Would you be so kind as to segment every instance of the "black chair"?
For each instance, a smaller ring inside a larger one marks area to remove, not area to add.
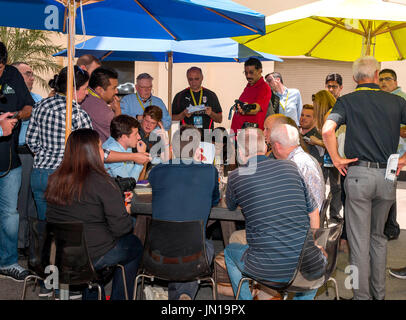
[[[133,299],[137,300],[137,287],[139,278],[142,278],[141,295],[144,288],[144,278],[147,277],[152,281],[156,278],[171,282],[196,281],[211,281],[213,289],[213,299],[217,299],[217,289],[215,281],[212,275],[214,271],[213,264],[210,264],[206,253],[206,244],[203,221],[195,221],[179,222],[151,219],[149,229],[145,241],[143,257],[140,268],[141,272],[137,276],[135,282]]]
[[[333,281],[335,288],[336,298],[339,299],[338,288],[335,279],[330,276],[335,271],[338,253],[339,242],[343,226],[343,221],[328,228],[309,229],[293,276],[288,282],[278,282],[260,279],[255,279],[248,275],[243,273],[243,278],[240,280],[236,296],[236,299],[238,299],[243,281],[250,280],[264,285],[279,292],[286,300],[289,293],[305,292],[311,290],[319,288],[329,281]],[[321,247],[323,251],[327,254],[327,262],[322,270],[311,262],[313,256],[314,250],[319,250],[314,244]]]
[[[38,220],[38,219],[29,217],[28,221],[29,223],[29,229],[30,241],[28,263],[28,269],[32,274],[25,278],[24,283],[21,299],[25,301],[27,285],[30,280],[35,280],[36,285],[38,279],[44,281],[47,276],[44,271],[47,265],[49,265],[50,243],[47,239],[46,221]],[[34,287],[33,291],[35,291],[35,285]]]
[[[101,286],[97,283],[111,276],[117,266],[121,269],[126,300],[128,300],[128,296],[126,284],[125,270],[123,266],[119,264],[96,271],[94,268],[89,255],[82,222],[67,222],[55,223],[47,222],[46,231],[46,238],[42,256],[42,262],[38,270],[37,274],[43,278],[44,274],[43,267],[47,264],[56,266],[58,271],[58,279],[60,287],[68,287],[71,285],[79,286],[87,284],[89,288],[98,287],[98,299],[101,300],[102,296]],[[25,291],[22,296],[25,297]]]
[[[328,208],[330,205],[332,198],[332,193],[329,193],[328,197],[323,201],[320,211],[319,215],[320,217],[320,228],[327,227],[328,227],[328,223],[327,212]]]

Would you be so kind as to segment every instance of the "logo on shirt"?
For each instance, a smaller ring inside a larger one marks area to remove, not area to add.
[[[205,96],[203,96],[202,100],[205,105],[207,102],[207,97]]]
[[[15,92],[13,88],[7,84],[5,84],[3,88],[3,94],[15,94]]]
[[[185,99],[189,101],[191,101],[191,97],[185,96]]]

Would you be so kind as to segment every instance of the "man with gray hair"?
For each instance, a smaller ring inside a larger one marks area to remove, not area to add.
[[[322,172],[317,160],[305,152],[300,145],[299,131],[296,128],[288,124],[281,124],[272,128],[270,135],[270,141],[274,155],[277,159],[290,160],[295,162],[305,182],[306,186],[314,198],[320,211],[325,196],[325,186]]]
[[[225,261],[234,293],[238,292],[237,288],[243,272],[255,278],[284,282],[293,276],[308,229],[319,227],[319,213],[316,203],[307,188],[295,164],[290,161],[269,159],[265,154],[266,149],[265,138],[262,131],[256,128],[248,128],[240,131],[237,137],[240,158],[247,164],[229,173],[226,195],[226,203],[229,210],[235,210],[239,205],[245,215],[247,244],[231,243],[224,250]],[[315,250],[313,255],[303,257],[307,261],[311,261],[314,266],[322,269],[324,264],[321,251]],[[253,300],[247,281],[241,286],[240,299],[245,300]],[[256,147],[247,147],[248,142],[255,143]],[[290,214],[285,214],[288,206]]]
[[[162,110],[162,123],[165,129],[165,130],[169,130],[171,126],[171,118],[165,105],[162,99],[152,95],[152,86],[153,77],[147,73],[142,73],[137,76],[135,85],[136,93],[127,95],[121,99],[121,108],[122,114],[126,114],[134,117],[141,121],[143,117],[144,112],[147,107],[152,105],[157,106]]]
[[[339,97],[324,125],[322,130],[323,140],[330,155],[334,165],[342,175],[347,175],[345,182],[346,200],[345,207],[347,236],[350,249],[350,263],[357,268],[358,286],[353,288],[355,300],[385,299],[385,279],[387,247],[387,239],[384,233],[384,227],[390,208],[395,201],[396,191],[396,180],[386,179],[386,171],[389,157],[397,152],[400,125],[406,123],[406,101],[402,98],[379,89],[378,82],[380,65],[374,57],[366,56],[355,61],[353,65],[353,78],[358,84],[355,92]],[[339,156],[337,149],[337,140],[334,132],[341,124],[346,124],[346,140],[344,150],[347,160]],[[396,175],[406,163],[406,154],[399,158]]]

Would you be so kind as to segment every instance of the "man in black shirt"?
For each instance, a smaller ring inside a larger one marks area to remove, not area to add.
[[[222,109],[215,93],[207,88],[202,87],[203,76],[201,68],[195,67],[191,67],[187,72],[187,77],[190,87],[178,92],[175,96],[172,103],[172,120],[177,121],[181,121],[181,124],[188,124],[200,129],[214,129],[214,122],[221,123],[222,121]],[[202,110],[190,111],[190,107],[200,106]]]
[[[358,287],[354,286],[354,299],[384,299],[385,295],[386,258],[387,250],[387,239],[384,233],[384,227],[390,207],[394,204],[396,193],[396,182],[385,178],[386,174],[387,161],[391,155],[396,153],[399,140],[399,128],[401,123],[406,123],[406,101],[402,98],[379,89],[378,82],[380,65],[374,57],[366,56],[355,61],[353,67],[353,76],[358,85],[355,92],[339,97],[322,130],[323,139],[334,165],[342,175],[347,175],[345,183],[346,199],[345,208],[347,237],[350,249],[350,264],[357,268],[358,282]],[[347,159],[340,157],[337,150],[337,140],[334,132],[341,124],[346,124],[346,136],[344,152]],[[406,162],[406,154],[398,160],[397,175]]]
[[[12,278],[18,281],[23,281],[30,273],[18,264],[18,253],[17,249],[18,237],[19,215],[17,209],[18,194],[21,183],[21,163],[18,156],[17,151],[19,132],[19,126],[13,129],[12,134],[6,137],[0,137],[0,275]],[[14,112],[16,119],[26,119],[30,117],[32,108],[34,102],[20,72],[13,66],[6,65],[8,56],[7,50],[4,44],[0,41],[0,110],[3,112]]]

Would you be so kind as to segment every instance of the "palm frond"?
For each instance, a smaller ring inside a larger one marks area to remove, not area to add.
[[[52,72],[53,73],[57,73],[60,71],[61,67],[52,55],[62,50],[62,46],[54,45],[50,39],[48,31],[22,29],[5,27],[0,27],[0,41],[6,45],[8,52],[8,63],[11,64],[17,62],[24,62],[30,65],[36,75],[36,80],[42,88],[49,89],[47,80],[42,78],[41,75]]]

